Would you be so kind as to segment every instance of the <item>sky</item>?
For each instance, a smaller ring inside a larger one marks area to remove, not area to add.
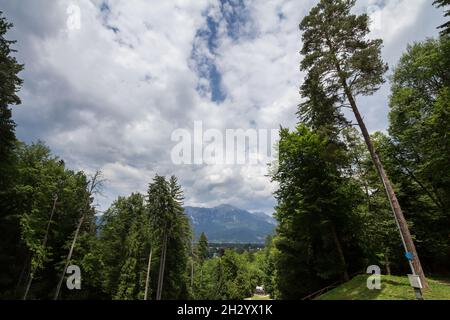
[[[175,164],[170,154],[177,143],[172,134],[181,129],[193,132],[195,122],[201,121],[204,130],[214,129],[225,134],[227,129],[272,130],[281,126],[292,128],[297,124],[295,113],[301,98],[298,92],[304,75],[299,69],[301,41],[298,25],[317,0],[174,0],[170,1],[148,0],[0,0],[0,10],[14,26],[7,38],[16,40],[17,59],[26,66],[21,74],[24,84],[20,93],[22,105],[13,108],[17,137],[28,143],[42,139],[70,168],[92,173],[100,169],[105,180],[102,194],[96,198],[101,213],[120,195],[128,195],[134,192],[145,192],[154,175],[176,175],[185,191],[185,205],[206,207],[229,204],[251,211],[273,212],[275,184],[269,181],[266,162],[237,164]],[[442,10],[435,9],[429,0],[358,0],[354,13],[368,13],[371,18],[371,37],[384,39],[383,58],[392,70],[409,43],[438,35],[436,27],[444,21]],[[370,132],[388,129],[388,82],[374,96],[357,99]]]

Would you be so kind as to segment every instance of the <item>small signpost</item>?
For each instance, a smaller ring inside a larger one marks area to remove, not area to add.
[[[408,277],[411,287],[413,287],[417,299],[420,300],[424,300],[422,293],[423,284],[422,286],[422,284],[419,276],[415,274],[408,274]],[[411,252],[407,252],[406,251],[405,256],[410,262],[412,261],[414,256],[413,255]]]
[[[418,275],[414,275],[408,274],[408,278],[411,286],[416,289],[422,289],[423,287],[419,276]]]
[[[423,284],[422,286],[422,284],[419,276],[414,274],[415,275],[408,274],[408,277],[410,284],[414,289],[415,294],[417,299],[420,300],[424,300],[422,293]]]

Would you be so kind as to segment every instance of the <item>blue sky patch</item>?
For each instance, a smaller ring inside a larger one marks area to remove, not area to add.
[[[234,40],[238,40],[241,36],[248,35],[247,26],[250,20],[250,14],[243,0],[220,0],[220,7],[222,16],[226,23],[227,29],[227,33],[230,38]]]
[[[195,68],[200,78],[208,80],[209,86],[200,83],[196,89],[201,95],[210,94],[211,100],[217,103],[223,102],[226,98],[226,94],[223,90],[222,83],[222,76],[214,60],[217,54],[218,43],[219,39],[219,27],[222,23],[226,28],[226,35],[234,41],[238,41],[241,37],[248,37],[252,35],[248,26],[250,19],[250,15],[243,0],[220,0],[220,16],[215,18],[210,15],[206,12],[204,16],[206,20],[205,25],[197,31],[196,38],[194,42],[191,56],[195,64]]]

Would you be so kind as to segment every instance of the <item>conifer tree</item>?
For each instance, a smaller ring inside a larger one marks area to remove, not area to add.
[[[362,95],[370,95],[377,91],[384,80],[383,75],[387,70],[387,66],[381,59],[381,53],[382,39],[370,40],[366,38],[369,31],[369,18],[367,14],[355,15],[350,12],[355,4],[355,0],[321,0],[301,22],[300,28],[303,32],[302,37],[303,47],[301,52],[304,57],[301,63],[301,70],[306,71],[308,79],[318,79],[327,98],[336,100],[336,105],[342,107],[347,106],[351,108],[357,121],[374,164],[384,187],[401,234],[407,252],[411,253],[413,271],[420,276],[424,287],[428,287],[415,246],[392,184],[387,175],[380,158],[374,146],[356,102],[356,97]]]
[[[199,260],[200,264],[201,264],[207,259],[208,255],[208,241],[206,236],[204,232],[202,232],[199,238],[199,239],[196,250],[197,252],[197,256]]]
[[[147,260],[149,253],[152,249],[152,230],[151,230],[149,213],[146,207],[144,196],[138,193],[134,193],[128,197],[119,197],[107,211],[103,215],[99,234],[100,254],[103,265],[103,289],[108,295],[111,298],[123,300],[128,299],[141,299],[145,298],[145,291],[149,296],[151,292],[147,287],[148,265]]]
[[[0,163],[4,163],[4,159],[8,159],[15,144],[15,122],[11,119],[12,115],[9,105],[19,105],[21,101],[17,94],[23,82],[18,75],[23,70],[23,65],[19,64],[13,54],[15,51],[11,46],[17,42],[15,41],[7,40],[6,35],[9,29],[13,27],[12,23],[8,23],[1,10],[0,13]],[[2,182],[0,179],[0,187]],[[3,168],[4,164],[1,165]]]
[[[187,296],[187,280],[186,269],[191,236],[191,232],[188,219],[185,214],[182,206],[183,194],[176,177],[172,176],[168,182],[165,177],[157,175],[149,186],[147,203],[153,232],[157,246],[159,264],[158,271],[158,277],[156,291],[156,300],[167,299],[180,296]],[[163,296],[163,290],[166,286],[167,289]]]
[[[439,26],[439,29],[442,29],[441,34],[442,36],[446,36],[450,35],[450,21],[448,21],[443,24],[444,25]],[[450,6],[450,0],[435,0],[432,4],[439,8],[443,7],[447,7]],[[449,17],[450,15],[450,9],[447,9],[445,13],[445,17]]]

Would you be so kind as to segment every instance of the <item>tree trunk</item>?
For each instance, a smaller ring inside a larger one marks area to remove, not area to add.
[[[144,300],[148,300],[148,295],[150,280],[150,275],[151,267],[152,255],[153,247],[151,247],[151,248],[148,261],[148,265],[146,279],[145,289]]]
[[[166,234],[164,242],[164,254],[163,265],[161,278],[160,293],[160,300],[162,299],[163,285],[164,281],[165,267],[166,262],[167,248],[168,234],[166,231]]]
[[[388,253],[385,253],[385,261],[386,273],[387,275],[391,275],[390,262]]]
[[[27,284],[23,298],[23,300],[26,300],[32,283],[34,276],[34,271],[31,271],[29,275]]]
[[[191,288],[193,288],[194,278],[193,279],[194,273],[194,261],[192,258],[191,269]]]
[[[57,194],[54,198],[53,206],[49,220],[47,224],[46,232],[43,241],[42,245],[44,250],[45,250],[51,224],[53,216],[55,211],[56,205],[57,199],[58,201],[58,197]],[[22,300],[26,300],[30,289],[31,287],[35,272],[36,272],[36,268],[34,268],[34,269],[30,271],[30,275],[29,276],[28,281],[25,292]]]
[[[71,246],[66,262],[65,266],[61,275],[60,280],[58,284],[54,298],[54,300],[57,300],[59,296],[60,291],[64,278],[66,271],[71,259],[78,235],[82,225],[84,218],[85,215],[83,214],[80,219]]]
[[[30,255],[28,254],[27,253],[23,267],[16,285],[14,292],[14,297],[17,297],[18,291],[21,285],[29,264]],[[27,278],[29,276],[28,274]]]
[[[346,262],[345,257],[343,253],[342,247],[335,228],[334,224],[332,224],[331,227],[332,231],[333,239],[335,243],[340,261],[343,268],[343,276],[345,281],[348,282],[350,279],[348,274]]]
[[[358,169],[360,175],[361,183],[363,183],[365,192],[368,209],[370,212],[371,208],[371,204],[370,197],[369,188],[367,180],[363,175],[363,170],[359,159],[358,156],[355,156],[354,159],[356,162]]]
[[[58,284],[54,298],[54,301],[58,299],[62,284],[66,271],[71,259],[78,235],[85,217],[87,213],[82,209],[80,210],[81,216],[77,228],[75,232],[74,238],[71,245],[65,266],[61,275],[60,280]],[[86,206],[85,210],[90,210],[89,205],[92,200],[93,200],[92,196],[96,191],[97,188],[102,184],[101,177],[101,171],[96,171],[96,172],[88,183],[87,187],[88,189],[88,193],[89,197],[86,202]]]
[[[200,271],[200,287],[203,288],[203,263],[202,263]]]
[[[194,237],[192,238],[191,247],[191,255],[192,259],[191,264],[191,288],[193,288],[194,276]]]
[[[374,147],[367,129],[351,92],[347,85],[346,81],[342,79],[345,93],[348,99],[365,141],[379,176],[383,184],[401,235],[402,240],[406,251],[412,253],[413,259],[410,264],[413,274],[419,275],[424,288],[428,288],[428,284],[426,279],[410,232],[392,185],[385,171],[379,156]]]
[[[162,294],[164,275],[165,263],[167,247],[167,240],[168,236],[167,231],[166,231],[164,236],[160,261],[160,266],[158,284],[156,300],[161,300]]]
[[[57,199],[58,201],[58,196],[56,195],[54,199],[54,201],[51,213],[47,226],[45,236],[43,242],[43,246],[45,249],[48,238],[50,228],[53,216],[55,211],[56,205]]]

